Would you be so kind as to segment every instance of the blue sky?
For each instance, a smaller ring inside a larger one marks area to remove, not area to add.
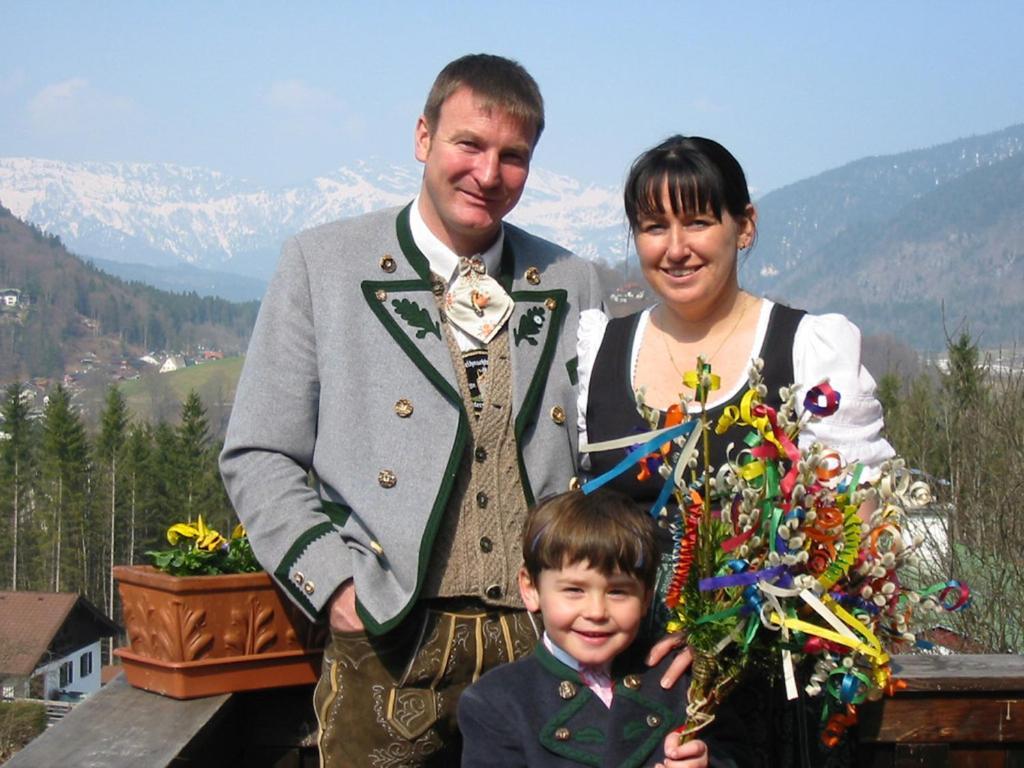
[[[202,165],[273,186],[300,182],[363,158],[412,164],[412,131],[430,82],[444,63],[466,52],[489,51],[518,58],[539,81],[546,100],[549,126],[535,156],[534,165],[594,183],[619,185],[633,156],[673,132],[714,137],[733,150],[747,170],[752,185],[760,194],[861,157],[919,148],[1024,122],[1024,3],[1014,1],[794,2],[645,2],[495,2],[367,3],[63,2],[0,0],[0,156],[31,156],[73,160],[122,160]]]

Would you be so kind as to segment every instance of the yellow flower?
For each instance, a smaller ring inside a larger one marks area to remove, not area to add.
[[[198,535],[196,545],[198,548],[210,551],[214,551],[222,546],[226,541],[219,532],[206,526],[203,521],[200,515],[197,520]]]
[[[194,540],[194,546],[199,549],[214,551],[222,546],[226,541],[220,533],[206,525],[200,515],[194,526],[187,523],[179,523],[170,527],[167,532],[167,538],[170,544],[176,545],[183,539]]]
[[[231,535],[231,539],[238,539],[242,538],[246,536],[246,531],[244,525],[239,522],[234,528]]]
[[[192,539],[199,537],[199,531],[194,527],[185,523],[179,523],[170,527],[167,532],[167,539],[170,544],[177,545],[181,538]]]

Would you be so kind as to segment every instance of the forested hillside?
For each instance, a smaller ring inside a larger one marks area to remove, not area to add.
[[[145,422],[132,419],[123,395],[115,386],[109,388],[97,430],[88,430],[67,389],[58,384],[49,391],[42,418],[34,419],[21,384],[8,385],[0,396],[0,419],[5,437],[0,442],[0,589],[81,592],[119,621],[109,568],[116,563],[150,562],[145,551],[167,547],[165,532],[172,523],[195,519],[200,515],[214,528],[229,534],[234,525],[234,514],[225,495],[216,464],[221,443],[212,436],[204,404],[194,391],[186,397],[173,421]]]
[[[128,283],[104,273],[68,252],[56,236],[48,235],[14,217],[8,210],[0,206],[0,291],[6,291],[12,300],[0,303],[0,383],[32,377],[55,377],[71,369],[83,358],[90,357],[103,361],[136,357],[152,350],[183,350],[201,345],[237,354],[243,351],[258,309],[258,302],[236,304],[221,299],[163,292],[139,283]]]

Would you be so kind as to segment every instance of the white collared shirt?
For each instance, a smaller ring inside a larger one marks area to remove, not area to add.
[[[421,216],[419,209],[420,196],[418,194],[411,206],[409,223],[413,241],[427,259],[431,272],[447,280],[446,286],[450,288],[458,275],[459,257],[431,231]],[[497,276],[500,266],[504,240],[503,226],[496,240],[491,246],[481,253],[473,255],[482,259],[490,276]],[[451,322],[450,326],[460,350],[464,352],[485,347],[483,343],[467,334]]]

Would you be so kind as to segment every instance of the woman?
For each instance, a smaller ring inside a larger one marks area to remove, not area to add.
[[[674,136],[641,155],[631,167],[624,194],[626,212],[642,272],[660,301],[653,307],[628,317],[610,320],[597,311],[583,312],[579,334],[580,414],[581,445],[617,438],[650,429],[636,407],[636,393],[642,390],[644,403],[658,411],[663,425],[667,409],[694,392],[683,390],[682,379],[701,355],[720,378],[720,388],[709,393],[707,407],[713,421],[730,405],[738,405],[746,388],[751,360],[762,358],[767,405],[780,407],[779,389],[796,384],[799,411],[806,391],[826,379],[841,396],[840,409],[829,418],[808,423],[800,434],[801,448],[816,440],[839,451],[845,460],[876,468],[894,452],[881,435],[883,421],[873,379],[860,363],[860,332],[839,314],[809,315],[741,290],[738,280],[738,254],[752,246],[757,234],[757,217],[740,164],[723,146],[706,138]],[[836,764],[849,758],[843,750],[822,753],[814,736],[821,703],[807,703],[804,710],[783,707],[784,694],[755,677],[733,693],[728,704],[747,725],[747,735],[765,765]],[[656,499],[664,481],[656,475],[644,481],[628,470],[609,484],[648,506]],[[728,458],[730,443],[741,441],[746,429],[737,427],[721,436],[712,436],[709,463],[716,467]],[[597,476],[617,465],[626,453],[621,449],[589,454],[590,475]],[[699,412],[700,404],[692,403],[691,412]]]
[[[642,391],[645,404],[662,413],[681,399],[683,373],[694,369],[701,354],[721,381],[720,388],[709,393],[707,405],[710,417],[715,420],[726,406],[740,403],[752,359],[762,358],[768,405],[779,408],[779,388],[796,384],[799,410],[806,390],[826,380],[841,394],[841,408],[829,418],[807,424],[799,436],[802,448],[815,440],[839,451],[845,459],[876,467],[894,451],[881,436],[883,421],[872,377],[860,363],[860,331],[841,314],[809,315],[741,290],[738,280],[738,253],[752,246],[757,233],[757,212],[752,204],[742,167],[723,146],[707,138],[674,136],[641,155],[632,165],[624,191],[625,210],[643,274],[660,303],[639,313],[610,321],[598,311],[584,312],[579,333],[580,413],[581,443],[610,440],[650,428],[635,408],[635,393]],[[629,471],[610,483],[638,500],[653,502],[661,486],[658,477],[642,483]],[[590,473],[596,476],[615,465],[625,455],[622,449],[590,454]],[[713,437],[710,463],[717,467],[725,460],[727,447],[742,432]],[[691,412],[699,412],[700,404],[692,403]]]

